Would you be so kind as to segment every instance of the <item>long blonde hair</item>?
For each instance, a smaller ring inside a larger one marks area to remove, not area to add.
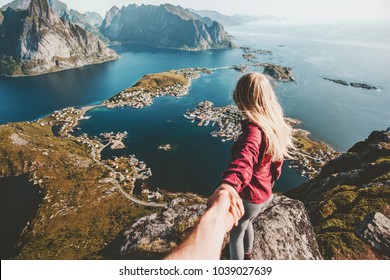
[[[292,127],[285,121],[284,117],[283,110],[278,101],[269,79],[265,75],[258,73],[250,73],[241,77],[238,82],[234,91],[233,98],[238,108],[246,118],[250,121],[258,125],[264,132],[268,140],[268,147],[265,153],[272,156],[272,161],[276,161],[285,158],[291,158],[291,154],[288,152],[294,149],[294,145],[292,139]]]

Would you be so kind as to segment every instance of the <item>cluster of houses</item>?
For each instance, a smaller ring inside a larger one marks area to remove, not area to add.
[[[203,125],[208,126],[211,122],[213,127],[217,123],[220,130],[211,132],[212,137],[221,137],[223,142],[230,140],[236,140],[241,133],[241,123],[242,118],[236,106],[231,105],[224,107],[213,107],[213,103],[209,101],[203,101],[198,104],[196,108],[192,110],[188,110],[184,115],[185,118],[199,121],[198,126],[202,126]]]
[[[318,175],[322,167],[329,161],[335,158],[339,154],[332,149],[333,148],[323,146],[325,148],[313,149],[309,149],[303,152],[306,153],[300,153],[294,154],[294,160],[290,160],[289,167],[294,169],[299,170],[301,175],[309,178],[313,178]]]
[[[115,157],[112,160],[108,160],[107,163],[115,172],[115,177],[119,183],[125,186],[129,185],[131,188],[132,193],[135,185],[135,180],[145,181],[151,177],[152,173],[151,169],[147,167],[146,163],[137,159],[135,155],[131,155],[128,157]],[[146,188],[142,190],[141,195],[150,202],[158,201],[164,198],[162,196],[157,189],[157,191],[152,191]],[[111,171],[108,176],[112,177],[114,175]]]
[[[165,96],[169,96],[180,97],[188,93],[189,86],[177,83],[175,85],[151,89],[147,88],[133,87],[122,91],[112,98],[104,102],[104,105],[108,108],[122,107],[129,106],[135,108],[141,108],[152,105],[154,98]],[[211,70],[206,68],[189,68],[185,69],[175,70],[170,71],[173,73],[182,75],[186,79],[190,81],[199,77],[199,72],[211,73]]]
[[[180,84],[174,84],[176,85],[161,88],[152,90],[141,88],[131,88],[123,91],[109,101],[105,101],[105,104],[108,108],[123,107],[127,106],[135,108],[141,108],[152,105],[154,98],[168,95],[170,96],[179,97],[184,95],[188,92],[188,87]]]
[[[128,135],[128,134],[125,130],[123,133],[121,132],[116,133],[112,132],[102,133],[99,135],[101,139],[101,142],[109,141],[107,142],[111,144],[111,149],[113,150],[117,149],[121,149],[125,148],[123,141]]]
[[[70,108],[61,109],[63,110],[53,112],[53,113],[49,118],[50,122],[41,121],[40,125],[43,126],[48,125],[53,126],[57,125],[61,125],[60,132],[66,135],[72,132],[73,132],[74,127],[76,127],[79,123],[79,121],[83,120],[88,119],[91,117],[89,116],[84,116],[85,111],[84,110],[73,107],[68,107]]]
[[[126,181],[134,182],[137,180],[145,180],[151,177],[152,175],[151,169],[147,167],[146,163],[137,159],[134,154],[129,157],[115,157],[111,160],[107,160],[107,164],[118,174],[120,174],[119,179],[121,182]],[[113,173],[108,175],[113,176]],[[134,170],[136,175],[134,177]]]

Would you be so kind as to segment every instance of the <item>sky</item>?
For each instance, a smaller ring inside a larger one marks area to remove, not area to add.
[[[162,0],[66,0],[60,0],[68,5],[68,7],[82,12],[91,11],[99,12],[103,17],[107,11],[114,5],[119,7],[126,6],[133,3],[140,4],[150,4],[157,5],[165,3],[169,3],[187,8],[214,10],[229,15],[237,13],[251,15],[270,15],[288,17],[328,18],[349,19],[390,19],[390,0],[238,0]],[[10,0],[0,0],[0,7],[12,1]]]

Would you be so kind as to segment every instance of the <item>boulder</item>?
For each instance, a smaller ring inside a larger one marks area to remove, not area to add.
[[[375,212],[367,215],[356,232],[356,234],[368,243],[377,250],[390,257],[390,221],[389,217],[388,217],[383,214],[379,212]]]
[[[166,253],[170,251],[183,241],[203,213],[206,208],[206,201],[197,196],[189,197],[187,193],[185,197],[178,198],[171,201],[166,209],[159,213],[155,213],[137,220],[127,227],[123,233],[119,238],[119,258],[136,259],[161,259]]]
[[[309,217],[302,202],[288,198],[284,196],[275,196],[265,211],[260,214],[254,219],[253,224],[255,235],[253,254],[253,259],[266,260],[305,260],[322,259]]]

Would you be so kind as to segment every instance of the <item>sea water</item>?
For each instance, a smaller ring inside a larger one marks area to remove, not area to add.
[[[296,83],[280,83],[275,89],[288,117],[300,119],[303,127],[311,132],[314,138],[327,142],[340,151],[346,151],[356,142],[367,137],[372,130],[382,130],[390,126],[390,85],[389,81],[390,41],[388,22],[311,22],[283,21],[265,21],[229,28],[229,33],[234,35],[236,44],[273,51],[273,55],[258,55],[257,60],[291,67],[297,79]],[[156,99],[152,106],[140,109],[120,108],[110,110],[100,108],[87,113],[93,117],[80,123],[81,132],[96,136],[102,132],[129,131],[129,136],[125,141],[126,149],[114,151],[108,150],[103,151],[103,158],[133,154],[148,164],[153,173],[153,186],[176,191],[191,191],[209,195],[217,185],[222,171],[229,162],[231,142],[222,143],[220,139],[210,137],[211,127],[199,127],[182,117],[187,109],[194,108],[200,101],[211,100],[217,107],[232,104],[231,94],[235,84],[241,73],[231,69],[218,69],[212,75],[202,74],[200,78],[193,81],[189,94],[181,98],[165,97]],[[122,57],[116,61],[42,76],[19,78],[0,78],[0,123],[31,120],[68,106],[80,106],[99,102],[132,85],[145,74],[190,67],[220,67],[246,63],[240,49],[193,52],[159,49],[141,46],[128,45],[115,48]],[[276,190],[283,191],[294,188],[306,180],[295,171],[284,166],[282,178],[277,183]],[[352,82],[361,82],[377,86],[381,91],[375,91],[343,86],[323,79],[324,77]],[[158,145],[173,144],[173,151],[160,151]],[[262,68],[251,67],[250,71],[262,71]]]

